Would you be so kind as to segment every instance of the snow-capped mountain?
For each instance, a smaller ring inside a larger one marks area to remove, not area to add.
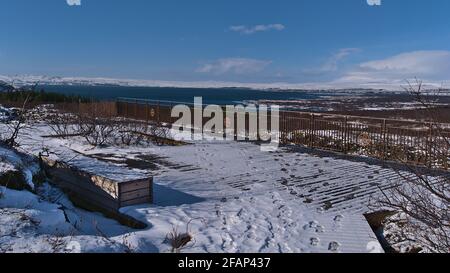
[[[38,83],[41,85],[86,85],[90,86],[101,85],[131,86],[134,87],[163,87],[186,88],[245,88],[263,90],[325,90],[329,91],[333,90],[352,89],[356,91],[396,91],[403,90],[403,87],[407,85],[407,81],[397,82],[355,83],[329,82],[323,83],[248,83],[230,82],[208,81],[199,81],[195,82],[177,81],[144,80],[128,79],[99,78],[79,77],[62,77],[42,76],[28,75],[6,76],[0,75],[0,81],[17,86],[24,86]],[[442,83],[425,82],[423,86],[425,89],[450,88],[450,82]]]

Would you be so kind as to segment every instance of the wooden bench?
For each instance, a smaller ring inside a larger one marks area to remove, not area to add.
[[[122,207],[149,203],[153,203],[153,178],[151,177],[127,180],[123,180],[119,174],[116,178],[114,174],[107,176],[103,174],[96,174],[68,164],[64,162],[41,156],[41,160],[42,166],[53,183],[87,205],[95,210],[99,210],[110,212],[117,212]],[[117,166],[120,172],[121,166]]]

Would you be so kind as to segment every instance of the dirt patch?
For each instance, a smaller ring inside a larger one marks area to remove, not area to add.
[[[27,183],[25,178],[22,172],[18,171],[9,171],[0,175],[0,185],[13,190],[17,190],[20,191],[25,190],[32,191],[32,190],[31,186]]]
[[[125,158],[119,155],[111,154],[99,154],[85,155],[105,162],[124,165],[130,168],[134,169],[154,171],[167,169],[171,169],[183,171],[191,171],[201,169],[197,167],[192,165],[184,165],[171,162],[165,157],[158,156],[153,154],[137,154],[132,158]]]
[[[390,211],[381,211],[377,212],[371,213],[364,215],[373,231],[377,237],[378,240],[386,253],[395,253],[397,252],[390,244],[386,239],[383,234],[384,228],[383,222],[389,217],[395,214],[394,212]]]

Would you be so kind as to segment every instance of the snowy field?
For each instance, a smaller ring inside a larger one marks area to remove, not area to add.
[[[257,144],[242,142],[198,141],[190,145],[174,147],[164,146],[153,146],[92,148],[80,138],[72,138],[65,140],[40,137],[51,133],[46,125],[36,125],[23,131],[20,137],[21,149],[37,155],[45,147],[55,152],[53,156],[81,165],[90,170],[94,168],[117,174],[151,175],[155,177],[155,204],[121,208],[122,212],[148,224],[148,228],[141,230],[132,230],[102,216],[75,208],[60,191],[46,184],[38,188],[36,194],[14,191],[1,188],[4,197],[0,199],[0,241],[3,251],[76,252],[170,252],[171,248],[165,238],[174,228],[193,235],[193,240],[181,252],[379,252],[383,251],[363,215],[369,210],[368,204],[381,187],[389,186],[396,175],[394,171],[364,162],[317,156],[301,151],[293,151],[285,147],[276,152],[262,152]]]

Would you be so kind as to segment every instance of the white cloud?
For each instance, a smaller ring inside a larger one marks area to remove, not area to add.
[[[229,30],[243,34],[247,34],[248,35],[253,34],[259,32],[263,32],[275,30],[276,31],[281,31],[285,29],[285,26],[281,24],[271,24],[267,25],[263,25],[247,26],[243,25],[231,26]]]
[[[307,69],[303,70],[304,73],[309,74],[313,74],[318,75],[330,72],[334,72],[339,70],[339,66],[345,59],[351,55],[361,51],[359,48],[344,48],[342,49],[341,49],[335,53],[327,60],[326,61],[321,67],[312,69]]]
[[[442,80],[448,80],[450,77],[450,51],[415,51],[399,54],[385,59],[372,61],[359,64],[357,68],[349,72],[338,81],[353,82],[391,82],[402,81],[416,77],[422,79],[439,81]]]
[[[209,73],[217,75],[225,74],[230,73],[242,75],[240,74],[250,74],[259,72],[265,69],[269,65],[271,64],[271,61],[241,58],[228,58],[226,59],[220,59],[211,63],[205,64],[196,71],[202,73]]]
[[[382,4],[382,0],[367,0],[367,4],[371,6],[380,6]]]
[[[360,51],[360,49],[356,48],[345,48],[340,50],[336,53],[322,66],[321,71],[336,71],[338,68],[339,63],[352,54]]]
[[[70,6],[81,6],[81,0],[66,0],[67,4]]]

